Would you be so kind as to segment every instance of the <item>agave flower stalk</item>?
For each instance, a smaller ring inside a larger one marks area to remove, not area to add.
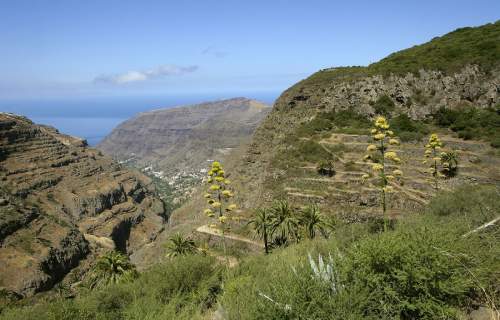
[[[206,181],[209,186],[204,196],[207,200],[209,207],[204,212],[208,217],[215,219],[214,223],[210,224],[210,227],[220,230],[222,235],[224,255],[226,256],[225,231],[229,229],[228,223],[229,215],[238,207],[230,201],[234,196],[234,194],[230,187],[230,181],[226,178],[227,176],[220,162],[214,161],[211,166]]]
[[[425,158],[423,162],[425,164],[430,164],[428,172],[431,176],[433,180],[434,188],[439,191],[439,186],[438,179],[444,177],[444,175],[440,173],[440,168],[443,167],[444,163],[441,156],[440,151],[443,145],[437,134],[433,133],[429,138],[428,142],[425,146],[425,150],[424,155]]]
[[[393,180],[400,180],[404,174],[397,166],[402,162],[396,151],[396,147],[400,144],[398,139],[396,138],[387,121],[384,117],[379,116],[375,119],[373,128],[371,131],[373,143],[367,146],[367,153],[362,160],[372,162],[372,172],[363,175],[364,180],[374,177],[379,178],[379,186],[381,193],[381,203],[384,220],[384,231],[387,231],[387,211],[388,203],[387,194],[395,191],[389,183]]]

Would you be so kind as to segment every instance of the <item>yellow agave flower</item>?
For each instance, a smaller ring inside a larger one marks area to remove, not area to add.
[[[224,181],[225,184],[229,184],[232,182],[230,180],[226,179]]]
[[[235,210],[237,207],[237,205],[235,204],[230,204],[228,207],[229,210]]]
[[[368,152],[376,151],[377,150],[377,146],[373,145],[375,144],[371,144],[369,146],[368,144],[366,151],[367,149],[367,153]]]
[[[379,128],[386,129],[390,128],[389,127],[389,126],[386,119],[382,116],[378,116],[375,121],[375,126]]]
[[[226,222],[227,218],[227,217],[223,215],[224,216],[220,216],[219,218],[219,222],[223,224]]]
[[[218,177],[215,177],[215,180],[218,182],[223,182],[224,180],[224,178],[220,176],[216,176]]]
[[[218,185],[214,185],[216,184],[210,186],[210,190],[215,191],[220,189],[220,186]]]
[[[389,180],[393,180],[396,178],[392,175],[386,175],[386,178]]]
[[[220,208],[221,207],[221,203],[219,202],[213,202],[211,205],[215,208]]]
[[[208,214],[212,214],[214,212],[210,209],[206,209],[205,208],[204,213],[208,215]]]
[[[208,198],[207,199],[211,198],[211,195],[209,193],[205,193],[204,196],[204,198]]]
[[[362,177],[362,179],[366,179],[370,178],[370,175],[368,174],[363,174]]]
[[[364,161],[366,161],[370,159],[371,159],[371,155],[365,155],[363,158]]]
[[[372,165],[372,170],[375,171],[382,171],[384,167],[383,166],[383,165],[377,163]]]
[[[392,158],[391,160],[398,164],[401,163],[401,159],[398,157],[394,157],[396,158]]]
[[[392,151],[387,152],[385,154],[385,158],[392,160],[396,158],[397,158],[397,156],[396,152]]]
[[[207,182],[210,183],[214,182],[213,181],[213,179],[212,178],[208,178]]]
[[[222,196],[223,195],[227,197],[231,197],[232,195],[231,191],[229,190],[225,190],[222,192]]]
[[[394,132],[390,130],[389,129],[386,133],[390,136],[393,136],[394,134]]]
[[[392,145],[399,145],[399,141],[396,139],[392,138],[389,140],[389,144]]]
[[[222,177],[223,177],[225,173],[224,170],[220,170],[218,173],[219,176]]]
[[[377,129],[371,129],[371,134],[376,134],[377,133]]]
[[[208,172],[208,176],[213,176],[213,171],[211,170],[209,171]]]
[[[220,162],[216,161],[215,160],[212,164],[212,167],[215,168],[220,168],[221,166]]]
[[[381,140],[383,140],[386,136],[386,135],[382,133],[379,133],[375,135],[374,134],[373,138],[378,141]]]
[[[217,225],[215,224],[210,224],[209,227],[213,229],[216,229],[217,227]]]

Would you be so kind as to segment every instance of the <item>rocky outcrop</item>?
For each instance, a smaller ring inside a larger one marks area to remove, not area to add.
[[[262,103],[244,98],[231,99],[176,108],[162,109],[141,113],[120,125],[97,146],[100,150],[121,160],[134,159],[139,166],[153,165],[156,170],[163,171],[165,177],[173,175],[182,170],[191,171],[198,171],[206,166],[206,160],[225,157],[229,151],[249,139],[256,127],[267,114],[270,108]]]
[[[0,112],[0,199],[0,288],[25,297],[51,288],[71,271],[81,265],[83,260],[91,260],[101,251],[115,248],[130,254],[137,252],[153,241],[163,229],[167,217],[161,200],[155,196],[155,190],[150,179],[142,174],[124,168],[97,150],[88,147],[84,140],[61,134],[54,128],[33,124],[28,118]]]

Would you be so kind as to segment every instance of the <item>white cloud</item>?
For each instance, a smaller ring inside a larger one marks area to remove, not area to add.
[[[111,75],[102,75],[95,78],[93,82],[102,82],[118,84],[123,84],[127,83],[144,81],[154,79],[160,78],[168,76],[179,75],[195,72],[198,68],[198,66],[186,66],[186,67],[174,65],[162,65],[152,69],[141,71],[129,71],[124,73]]]

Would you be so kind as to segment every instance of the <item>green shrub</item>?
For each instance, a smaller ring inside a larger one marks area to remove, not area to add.
[[[331,154],[327,151],[318,143],[314,141],[308,140],[300,140],[297,145],[295,149],[291,152],[291,156],[301,161],[312,162],[318,162],[331,157]]]
[[[370,291],[367,313],[376,315],[383,319],[435,319],[437,314],[443,319],[456,318],[459,314],[458,307],[464,305],[474,285],[470,277],[464,275],[466,271],[463,266],[471,263],[467,258],[451,259],[446,253],[454,239],[445,233],[434,230],[426,226],[421,228],[382,234],[378,236],[363,240],[349,252],[349,257],[347,271],[347,281],[355,287],[366,288]]]
[[[395,107],[395,105],[392,99],[387,95],[382,95],[373,103],[373,107],[375,111],[376,114],[386,116],[384,117],[389,117],[392,112],[394,111]]]
[[[363,133],[370,128],[370,121],[365,117],[349,109],[350,110],[345,110],[325,112],[320,112],[314,118],[297,129],[297,135],[303,137],[310,137],[316,134],[333,131],[342,132]]]
[[[389,120],[391,128],[398,133],[398,135],[403,142],[414,141],[421,141],[424,136],[429,134],[429,130],[426,124],[421,121],[417,121],[412,119],[405,114],[401,114]]]
[[[204,312],[208,309],[213,307],[216,301],[216,296],[221,292],[221,270],[213,257],[197,255],[174,258],[166,264],[161,264],[154,267],[132,283],[115,284],[109,286],[102,290],[84,291],[74,300],[64,300],[60,299],[23,308],[16,308],[8,309],[0,314],[0,319],[68,320],[93,319],[105,320],[136,319],[201,319]]]
[[[500,144],[500,113],[498,107],[495,108],[481,109],[470,107],[464,107],[457,109],[449,109],[442,107],[437,110],[433,115],[434,122],[439,126],[449,128],[457,133],[459,137],[465,140],[476,139],[483,139],[490,142],[491,146],[498,148]]]

